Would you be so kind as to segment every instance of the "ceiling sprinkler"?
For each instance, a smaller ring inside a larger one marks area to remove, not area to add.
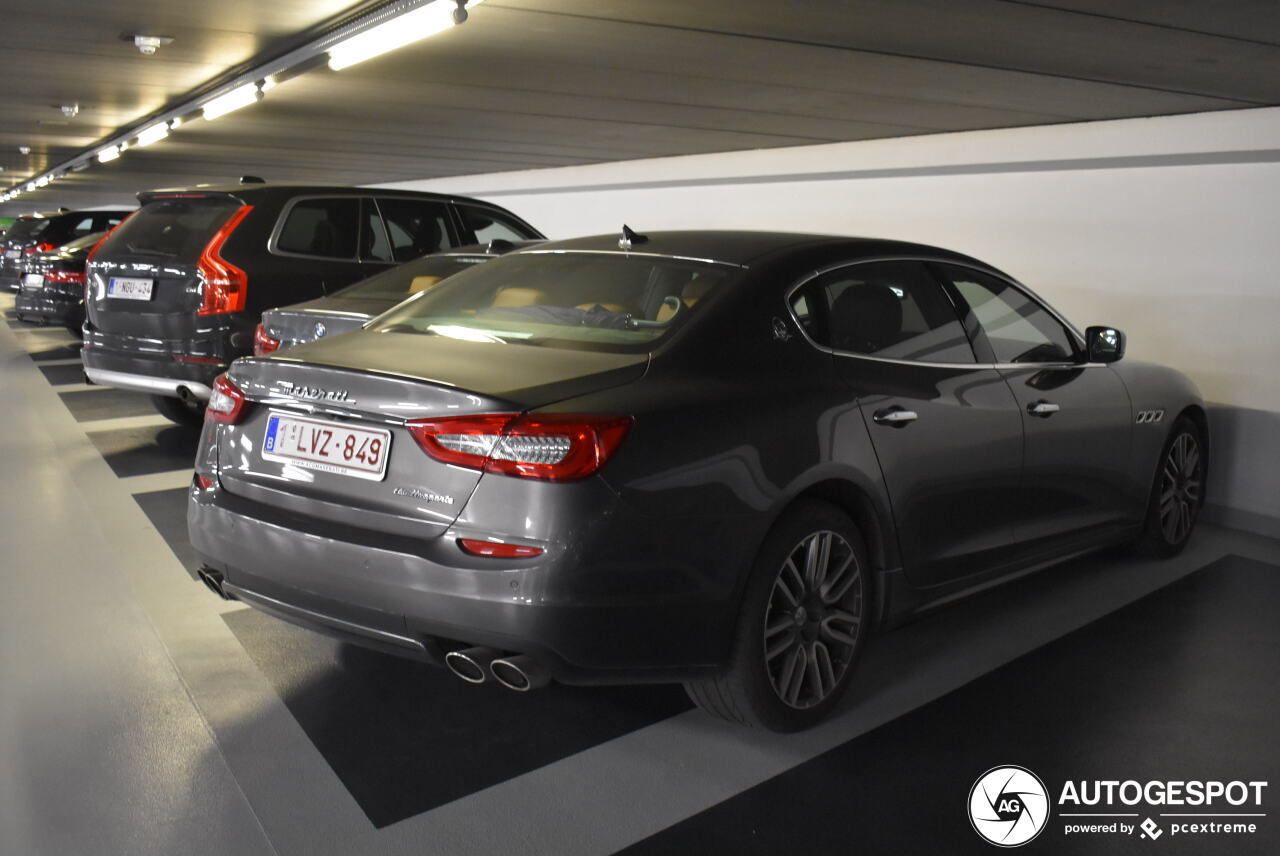
[[[173,41],[173,37],[136,34],[132,36],[133,43],[138,49],[140,53],[147,56],[154,55],[159,47],[169,44]]]
[[[78,103],[72,103],[74,104],[62,105],[60,106],[60,110],[65,117],[69,119],[76,117],[80,111],[80,107]]]

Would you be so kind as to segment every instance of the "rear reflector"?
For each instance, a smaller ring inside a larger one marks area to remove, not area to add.
[[[203,250],[197,262],[197,269],[202,281],[203,301],[196,314],[205,315],[238,312],[244,310],[247,293],[247,273],[221,257],[220,252],[227,239],[254,207],[245,204],[237,210],[215,234]]]
[[[274,352],[279,348],[281,341],[268,335],[263,325],[260,322],[256,327],[254,339],[254,347],[253,351],[255,356],[264,356]]]
[[[567,414],[516,414],[507,413],[414,420],[405,425],[424,452],[440,461],[487,472],[547,481],[572,481],[592,475],[604,465],[624,439],[632,423],[631,417]]]
[[[203,490],[210,490],[214,485],[214,480],[200,473],[195,473],[195,481],[198,487]]]
[[[48,252],[56,249],[56,245],[46,242],[41,242],[24,250],[24,254],[31,255]]]
[[[205,420],[225,424],[236,424],[242,418],[247,407],[247,402],[243,392],[223,374],[215,378],[205,414]]]
[[[458,544],[463,551],[472,555],[496,558],[524,558],[535,557],[543,554],[544,550],[538,547],[470,539],[458,539]]]
[[[60,270],[53,270],[44,275],[46,283],[84,284],[86,279],[84,272],[79,272]]]

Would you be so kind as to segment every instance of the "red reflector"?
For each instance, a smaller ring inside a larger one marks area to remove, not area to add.
[[[597,472],[616,451],[632,425],[631,417],[570,414],[483,414],[411,421],[405,425],[423,450],[437,460],[487,472],[547,481],[570,481],[584,478]]]
[[[225,424],[236,424],[241,420],[247,408],[247,402],[242,390],[229,380],[226,374],[221,374],[214,380],[211,396],[205,412],[205,420]]]
[[[543,554],[544,550],[538,547],[470,539],[459,539],[458,544],[463,551],[476,556],[499,558],[520,558],[535,557]]]
[[[199,488],[203,490],[210,490],[214,485],[214,480],[200,473],[195,473],[195,481]]]
[[[264,356],[277,350],[281,344],[280,340],[270,337],[267,333],[263,325],[259,323],[255,331],[254,342],[254,356]]]
[[[236,211],[216,233],[204,249],[197,262],[197,269],[202,280],[203,301],[196,314],[203,315],[238,312],[244,309],[247,292],[247,273],[221,257],[220,252],[227,239],[235,229],[252,210],[254,206],[244,205]]]
[[[53,270],[45,275],[45,282],[75,284],[83,284],[86,280],[85,274],[81,272],[77,272],[60,270]]]
[[[56,249],[56,245],[46,242],[41,242],[34,246],[24,249],[25,254],[30,255],[48,252]]]

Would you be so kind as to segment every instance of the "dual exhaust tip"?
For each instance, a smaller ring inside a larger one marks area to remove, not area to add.
[[[513,691],[525,692],[542,687],[550,682],[550,675],[535,658],[524,654],[504,656],[501,651],[485,647],[475,647],[448,652],[445,656],[445,664],[452,673],[471,684],[483,684],[491,676],[497,683]]]

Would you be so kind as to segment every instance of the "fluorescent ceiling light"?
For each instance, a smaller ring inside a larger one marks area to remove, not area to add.
[[[136,145],[140,147],[144,147],[167,137],[169,130],[165,122],[160,122],[149,127],[140,132],[137,136]]]
[[[403,14],[349,38],[328,49],[330,68],[339,70],[445,30],[455,25],[454,16],[457,5],[453,0],[436,0],[430,3]],[[477,5],[482,0],[469,0],[468,7]]]
[[[35,183],[37,187],[43,187],[49,184],[50,180],[49,175],[44,175],[37,179]]]
[[[100,163],[105,163],[113,160],[119,157],[120,153],[119,147],[115,146],[110,146],[97,153],[97,158]]]
[[[256,83],[249,83],[236,88],[225,94],[211,100],[203,105],[203,115],[206,120],[212,120],[231,112],[254,103],[262,96]]]

